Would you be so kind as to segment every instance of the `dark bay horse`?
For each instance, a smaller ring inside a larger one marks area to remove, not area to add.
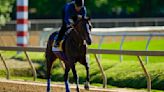
[[[53,66],[52,66],[54,61],[58,58],[62,60],[64,62],[65,66],[65,70],[64,79],[66,92],[70,92],[69,84],[68,79],[68,74],[71,68],[75,80],[76,86],[76,88],[77,92],[79,92],[79,85],[78,76],[75,68],[75,64],[76,62],[80,62],[81,64],[85,66],[86,70],[86,81],[84,87],[85,89],[89,90],[89,66],[88,62],[86,58],[86,55],[87,45],[91,45],[92,39],[91,41],[91,36],[90,32],[91,30],[91,26],[90,19],[88,18],[79,18],[81,19],[77,19],[77,20],[74,25],[74,26],[67,35],[66,38],[63,43],[62,47],[63,51],[61,52],[59,52],[63,55],[62,57],[57,54],[57,52],[53,52],[52,50],[52,46],[53,44],[54,38],[58,33],[59,32],[55,32],[51,34],[48,40],[46,51],[45,56],[46,54],[47,72],[47,92],[50,92],[50,88],[51,74],[51,70]]]

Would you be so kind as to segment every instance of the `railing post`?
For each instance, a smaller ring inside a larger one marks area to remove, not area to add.
[[[138,27],[139,25],[138,21],[136,20],[133,22],[135,23],[135,27]]]
[[[149,36],[148,40],[147,41],[146,47],[146,51],[148,51],[148,47],[150,43],[152,36]],[[146,56],[146,65],[148,62],[148,56]]]
[[[154,21],[155,22],[155,26],[158,26],[158,22],[156,18]]]
[[[99,60],[96,54],[94,54],[96,61],[97,62],[99,67],[102,74],[103,80],[103,88],[106,88],[107,84],[107,80],[106,75],[104,71],[102,66],[101,65]]]
[[[98,47],[98,49],[101,49],[102,44],[104,40],[104,36],[101,36]],[[101,55],[98,55],[98,58],[101,59]]]
[[[37,77],[37,74],[35,68],[33,64],[26,51],[24,50],[25,55],[31,67],[33,75],[33,80],[35,81]]]
[[[143,70],[147,80],[147,88],[148,92],[151,92],[151,79],[149,74],[146,69],[144,65],[141,57],[139,56],[137,56],[140,62],[140,64]]]
[[[122,47],[125,40],[125,37],[127,36],[123,36],[120,44],[120,50],[124,49],[122,48],[124,47]],[[120,62],[122,62],[123,58],[122,54],[121,56],[120,54]]]
[[[1,54],[0,52],[0,57],[3,62],[4,65],[7,73],[6,78],[6,79],[10,79],[10,73],[9,68],[8,68],[6,63],[4,59]]]
[[[119,22],[117,21],[115,21],[115,27],[119,27]]]

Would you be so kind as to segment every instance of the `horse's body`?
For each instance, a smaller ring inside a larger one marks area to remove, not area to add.
[[[66,92],[70,92],[68,78],[68,73],[70,70],[71,69],[74,76],[75,81],[77,86],[77,92],[79,92],[79,89],[78,84],[79,84],[78,80],[78,76],[76,72],[75,65],[76,62],[79,62],[85,66],[86,70],[86,82],[85,89],[89,89],[89,66],[88,62],[86,58],[86,51],[87,47],[85,43],[84,44],[85,40],[87,44],[90,45],[91,43],[90,30],[89,25],[89,21],[86,19],[82,19],[78,20],[73,29],[69,29],[71,30],[68,34],[65,40],[64,41],[62,46],[63,52],[53,52],[52,50],[52,46],[54,39],[54,35],[55,37],[58,33],[56,32],[52,33],[49,38],[48,41],[46,51],[47,70],[47,92],[51,91],[50,90],[50,83],[51,69],[54,61],[58,58],[64,61],[65,67],[64,81],[65,81]],[[61,58],[57,53],[63,54]]]

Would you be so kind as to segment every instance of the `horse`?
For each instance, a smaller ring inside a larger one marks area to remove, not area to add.
[[[86,81],[84,85],[84,88],[87,90],[89,90],[89,82],[90,78],[89,73],[89,64],[87,59],[86,56],[87,45],[91,45],[92,41],[90,31],[91,33],[91,23],[90,18],[78,18],[74,24],[73,28],[70,28],[69,31],[66,36],[64,41],[63,42],[62,47],[63,51],[62,52],[58,52],[62,55],[57,54],[59,53],[57,52],[52,51],[52,49],[54,38],[58,33],[59,32],[55,32],[50,35],[47,44],[47,46],[45,54],[47,67],[47,92],[50,92],[51,73],[51,72],[53,65],[54,61],[58,58],[62,60],[64,62],[65,68],[64,79],[66,92],[70,92],[68,77],[68,74],[71,68],[76,85],[76,88],[77,92],[79,92],[79,80],[75,67],[76,62],[78,62],[83,65],[85,66],[86,72]]]

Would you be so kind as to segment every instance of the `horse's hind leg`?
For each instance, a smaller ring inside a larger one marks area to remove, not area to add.
[[[56,58],[57,57],[53,57],[51,58],[47,58],[47,92],[50,92],[50,88],[51,76],[51,71],[53,63]]]

